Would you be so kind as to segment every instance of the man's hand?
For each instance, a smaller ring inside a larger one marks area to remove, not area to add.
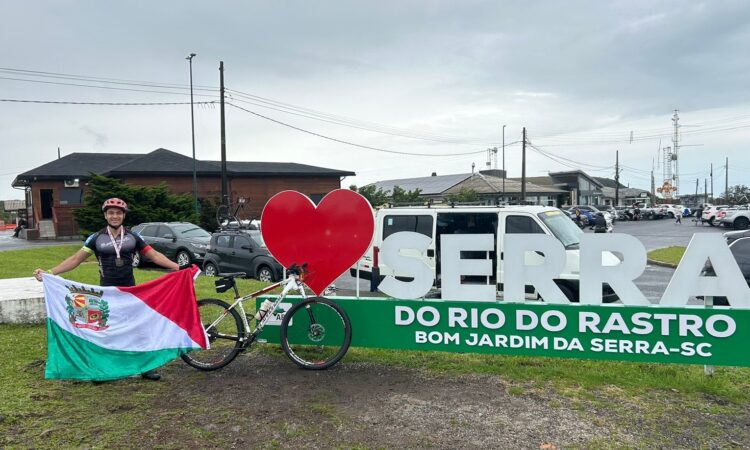
[[[36,268],[38,269],[34,270],[33,275],[37,280],[37,281],[41,282],[42,280],[42,273],[46,272],[42,269],[40,268]]]

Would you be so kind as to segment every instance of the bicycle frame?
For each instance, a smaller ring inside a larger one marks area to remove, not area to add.
[[[244,334],[239,339],[243,347],[249,346],[262,331],[272,314],[270,312],[274,311],[290,291],[294,290],[299,292],[303,300],[307,298],[304,286],[298,275],[290,274],[287,279],[278,282],[245,296],[240,296],[236,283],[233,287],[235,294],[235,300],[226,311],[211,324],[206,330],[208,330],[216,326],[220,321],[224,319],[231,309],[238,307],[243,322]],[[264,316],[257,324],[255,329],[250,332],[250,325],[246,313],[244,309],[243,302],[257,297],[284,285],[282,292],[277,296],[268,312]]]

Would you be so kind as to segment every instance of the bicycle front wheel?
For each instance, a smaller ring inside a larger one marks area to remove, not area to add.
[[[201,321],[208,337],[210,348],[203,350],[196,350],[180,356],[186,363],[195,368],[206,371],[216,370],[225,366],[235,359],[243,347],[240,337],[244,337],[244,326],[239,312],[230,308],[230,304],[218,299],[203,299],[198,301],[198,305]]]
[[[286,312],[281,324],[281,343],[284,351],[294,363],[303,368],[314,370],[327,369],[341,360],[346,353],[351,343],[352,333],[350,321],[345,311],[337,304],[323,297],[313,297],[296,304]]]

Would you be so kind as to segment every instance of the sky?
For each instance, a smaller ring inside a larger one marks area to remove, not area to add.
[[[342,187],[392,179],[463,173],[505,165],[509,177],[521,177],[522,129],[527,129],[527,176],[537,176],[556,171],[580,169],[594,176],[614,177],[618,150],[622,184],[649,190],[652,169],[659,186],[664,176],[664,147],[673,147],[675,109],[679,117],[678,157],[680,194],[702,192],[712,163],[716,196],[724,190],[727,157],[729,185],[750,184],[750,82],[750,3],[745,1],[426,1],[234,1],[132,1],[128,2],[64,1],[17,2],[2,0],[3,25],[0,29],[0,100],[95,103],[145,103],[149,105],[121,105],[0,102],[0,199],[23,198],[23,192],[10,187],[15,176],[57,158],[75,152],[146,153],[162,147],[191,157],[189,54],[194,52],[193,71],[196,158],[203,160],[220,160],[219,61],[225,64],[227,156],[228,160],[291,162],[356,172],[342,181]],[[488,165],[487,148],[498,148],[496,160]]]

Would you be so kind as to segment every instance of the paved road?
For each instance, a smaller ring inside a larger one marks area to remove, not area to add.
[[[82,244],[82,242],[78,240],[50,241],[46,240],[30,241],[23,239],[13,238],[13,234],[12,230],[2,230],[0,233],[0,251],[16,250],[52,246],[68,245],[77,244]]]

